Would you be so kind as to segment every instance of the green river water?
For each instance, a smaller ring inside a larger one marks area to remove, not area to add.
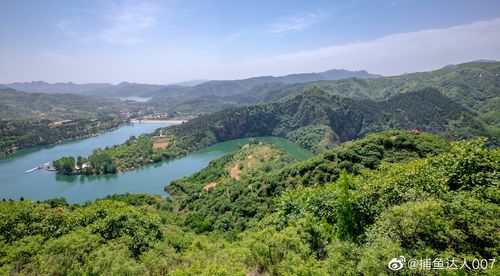
[[[248,139],[238,139],[217,144],[203,149],[178,159],[151,165],[138,169],[115,175],[93,176],[63,176],[44,170],[39,170],[29,173],[25,173],[26,170],[57,159],[64,156],[85,156],[91,153],[93,149],[122,143],[127,140],[130,136],[153,132],[156,128],[169,125],[167,124],[135,124],[121,127],[98,136],[69,142],[53,146],[21,151],[14,155],[0,160],[0,199],[13,199],[18,200],[22,197],[26,199],[37,200],[44,200],[59,197],[65,197],[69,203],[81,203],[114,194],[131,193],[144,193],[166,195],[163,189],[170,181],[187,176],[206,167],[210,161],[235,151],[241,146],[247,143]],[[311,157],[311,153],[286,139],[275,137],[258,137],[261,140],[275,144],[287,151],[298,159],[305,159]]]

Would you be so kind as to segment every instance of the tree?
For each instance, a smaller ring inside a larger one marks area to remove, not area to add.
[[[53,162],[53,164],[56,170],[60,173],[65,175],[69,175],[73,173],[75,168],[75,161],[74,157],[63,157]]]
[[[355,214],[354,209],[352,205],[353,198],[349,190],[349,189],[352,184],[352,179],[344,169],[341,173],[339,178],[336,183],[338,188],[337,209],[337,234],[340,239],[345,240],[355,240],[356,234],[357,226],[355,222]]]
[[[83,163],[83,159],[82,156],[78,156],[77,159],[76,163],[78,168],[82,169],[81,168]]]

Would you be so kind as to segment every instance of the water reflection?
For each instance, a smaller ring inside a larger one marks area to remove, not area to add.
[[[117,179],[119,175],[115,174],[93,175],[67,175],[55,174],[55,179],[57,182],[72,183],[78,182],[82,184],[89,182]]]

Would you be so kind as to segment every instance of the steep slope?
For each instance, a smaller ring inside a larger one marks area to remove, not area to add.
[[[174,138],[178,147],[192,150],[217,142],[244,137],[272,135],[290,138],[301,145],[317,151],[327,148],[333,144],[358,138],[368,133],[391,129],[407,129],[416,128],[433,133],[438,133],[446,137],[466,138],[478,135],[490,135],[484,127],[482,122],[476,119],[473,113],[455,103],[434,89],[429,89],[403,94],[385,101],[358,100],[338,97],[318,88],[313,88],[284,102],[235,108],[200,117],[182,125],[161,130]],[[303,134],[318,133],[308,139],[307,143],[300,140]]]
[[[408,74],[397,76],[366,79],[352,78],[335,81],[323,81],[301,84],[285,85],[269,84],[256,87],[244,95],[238,95],[233,98],[234,102],[244,104],[264,103],[278,101],[297,94],[309,87],[316,86],[324,89],[334,94],[352,98],[362,99],[385,100],[397,95],[426,88],[434,88],[440,91],[446,96],[465,107],[478,113],[487,122],[499,127],[498,112],[500,89],[500,62],[474,62],[450,66],[437,70],[428,72]]]

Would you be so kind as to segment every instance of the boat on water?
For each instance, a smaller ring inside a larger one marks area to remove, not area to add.
[[[25,171],[25,173],[30,173],[34,171],[38,170],[38,167],[36,167]]]
[[[25,171],[25,173],[29,173],[33,172],[37,170],[45,169],[49,171],[55,170],[50,167],[50,162],[46,162],[48,163],[45,163],[41,165],[31,169]]]

